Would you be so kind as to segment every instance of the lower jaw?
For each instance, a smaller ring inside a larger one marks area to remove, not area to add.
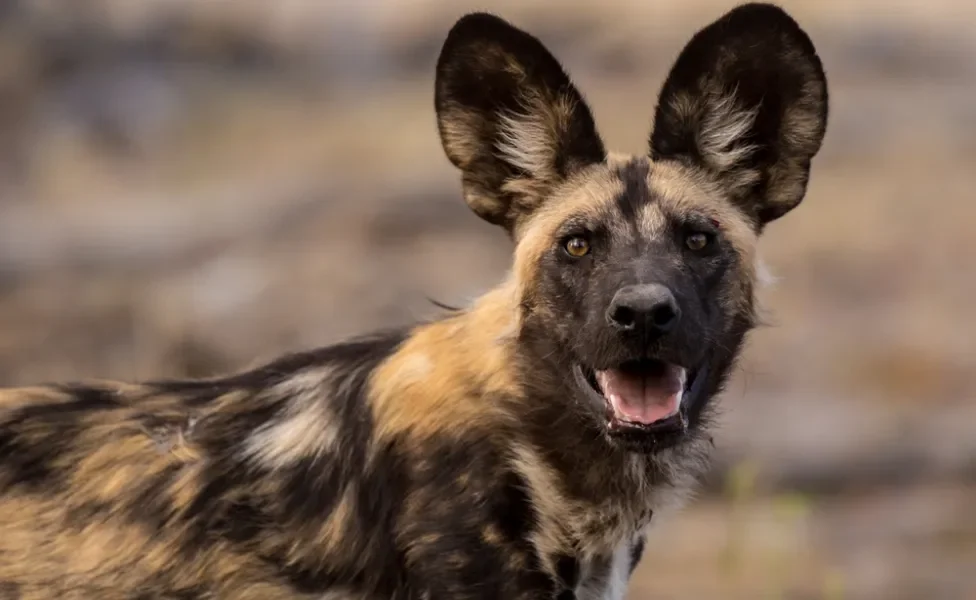
[[[649,425],[636,425],[611,419],[607,425],[607,435],[611,441],[629,450],[640,452],[650,452],[663,450],[675,446],[685,439],[688,430],[687,419],[681,410],[677,414]]]
[[[680,409],[677,412],[666,418],[648,424],[640,423],[635,423],[619,419],[613,416],[609,416],[607,425],[608,431],[611,435],[618,434],[626,434],[630,433],[637,434],[681,434],[687,431],[687,419],[684,410]]]
[[[584,373],[582,367],[577,365],[574,369],[576,382],[587,386],[588,394],[598,398],[603,402],[606,421],[606,433],[610,440],[628,450],[644,453],[662,450],[679,444],[685,437],[688,432],[689,424],[687,408],[698,391],[696,384],[700,370],[693,371],[688,378],[683,395],[683,401],[675,414],[649,424],[632,422],[618,418],[614,413],[606,397],[595,389],[589,379],[593,376],[592,372]]]

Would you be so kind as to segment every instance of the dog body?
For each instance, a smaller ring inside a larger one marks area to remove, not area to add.
[[[756,243],[765,225],[798,205],[827,124],[827,83],[812,43],[790,17],[769,5],[744,5],[699,32],[683,50],[661,91],[648,156],[624,157],[606,153],[583,98],[541,42],[490,14],[462,17],[448,34],[438,62],[435,104],[444,151],[461,172],[465,200],[480,217],[507,230],[515,243],[513,268],[504,281],[463,311],[426,323],[281,358],[260,368],[211,380],[57,385],[0,391],[0,598],[194,598],[359,600],[534,599],[622,600],[651,522],[681,505],[708,464],[708,408],[727,378],[755,319]]]

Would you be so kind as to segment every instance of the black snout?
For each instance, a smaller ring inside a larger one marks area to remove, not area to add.
[[[664,334],[672,330],[680,319],[680,310],[672,293],[666,286],[659,284],[629,285],[618,290],[611,302],[606,316],[611,326],[622,331],[633,331],[646,335]]]

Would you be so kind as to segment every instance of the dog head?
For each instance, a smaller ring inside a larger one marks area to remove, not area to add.
[[[519,290],[519,343],[531,358],[526,380],[572,395],[575,407],[599,422],[613,442],[636,451],[652,451],[675,444],[700,423],[703,411],[728,377],[746,334],[754,325],[754,292],[757,280],[756,243],[765,226],[795,208],[805,196],[811,161],[819,150],[826,130],[828,96],[824,72],[811,40],[790,16],[772,5],[750,4],[735,8],[694,35],[677,58],[660,92],[645,156],[608,155],[589,108],[561,65],[538,39],[495,16],[478,12],[459,19],[446,38],[437,66],[435,102],[441,139],[448,158],[461,172],[465,201],[478,216],[507,230],[516,243],[514,273]]]

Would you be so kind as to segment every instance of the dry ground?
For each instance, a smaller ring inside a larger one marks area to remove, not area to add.
[[[469,7],[488,7],[534,30],[559,53],[590,100],[609,145],[624,151],[643,151],[657,90],[670,62],[692,32],[732,3],[629,0],[547,2],[423,0],[351,3],[282,2],[277,11],[256,0],[182,2],[85,0],[58,12],[53,3],[27,0],[0,21],[0,135],[6,177],[0,185],[0,385],[66,378],[195,375],[242,367],[286,350],[332,342],[348,334],[433,314],[428,298],[462,303],[493,285],[508,266],[506,238],[472,216],[460,201],[458,179],[438,147],[432,111],[432,73],[436,49],[452,20]],[[809,29],[822,53],[831,83],[832,121],[804,206],[771,228],[761,248],[780,282],[765,294],[772,325],[756,333],[731,390],[726,395],[715,475],[692,508],[660,528],[635,580],[632,598],[976,599],[976,270],[976,3],[798,0],[783,2]]]

